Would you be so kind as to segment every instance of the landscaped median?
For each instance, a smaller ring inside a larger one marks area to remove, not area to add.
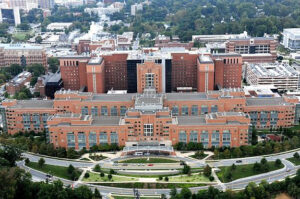
[[[202,174],[196,173],[197,174],[186,175],[182,175],[172,176],[168,177],[168,182],[187,183],[198,183],[202,182],[205,183],[212,182],[209,179]]]
[[[111,179],[109,176],[111,174],[101,174],[103,175],[102,177],[100,173],[88,172],[88,177],[83,179],[84,182],[124,182],[139,181],[139,178],[129,177],[117,175],[111,175]]]
[[[81,172],[80,170],[75,170],[75,169],[73,170],[77,172],[73,174],[75,175],[73,176],[71,175],[68,167],[58,166],[43,164],[45,165],[41,166],[37,163],[35,162],[30,162],[26,164],[26,166],[39,171],[50,174],[54,176],[55,176],[66,179],[71,180],[73,180],[76,174],[77,177],[80,176]]]
[[[160,158],[150,157],[148,158],[134,158],[122,160],[118,161],[121,163],[145,163],[143,164],[152,163],[178,163],[179,161],[174,159],[164,158]]]
[[[295,165],[297,166],[300,165],[300,158],[297,158],[294,157],[286,159],[291,162]]]
[[[217,175],[221,182],[227,183],[238,179],[256,175],[280,169],[284,167],[284,166],[279,159],[274,162],[267,162],[267,160],[266,159],[262,159],[260,163],[251,164],[243,165],[234,165],[225,167],[221,167],[219,168],[220,170],[217,174]]]

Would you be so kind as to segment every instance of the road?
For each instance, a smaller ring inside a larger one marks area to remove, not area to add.
[[[271,182],[284,179],[288,176],[295,175],[300,166],[295,166],[290,162],[284,159],[287,158],[292,157],[295,152],[290,152],[292,153],[288,153],[275,156],[272,156],[265,158],[269,161],[274,161],[279,158],[285,166],[281,169],[266,173],[236,180],[232,182],[221,184],[215,185],[213,186],[223,191],[224,187],[228,189],[241,189],[245,188],[248,184],[250,182],[260,183],[262,180],[266,180],[269,182]],[[54,180],[59,179],[66,185],[75,185],[75,187],[83,185],[86,185],[93,189],[97,188],[104,196],[110,193],[123,194],[133,194],[133,190],[128,188],[120,188],[101,186],[88,184],[81,182],[76,182],[75,184],[71,181],[59,178],[54,177]],[[46,164],[58,165],[63,166],[67,166],[71,164],[75,167],[79,168],[88,167],[92,167],[95,163],[80,162],[69,160],[61,160],[44,157]],[[46,174],[29,168],[25,166],[24,162],[18,162],[18,166],[30,172],[34,180],[41,181],[46,181]],[[140,194],[144,195],[163,194],[169,195],[169,189],[139,189]],[[236,162],[237,159],[228,159],[226,160],[221,160],[217,162],[211,163],[214,167],[219,166],[229,166]],[[253,163],[258,162],[264,157],[262,155],[257,157],[241,158],[242,162],[241,164],[249,164]],[[23,156],[28,157],[30,161],[37,162],[41,157],[30,154],[24,153]],[[189,188],[194,194],[200,190],[207,189],[209,186],[204,186],[200,187]],[[100,165],[109,164],[110,160],[106,161],[100,161]],[[193,164],[197,164],[197,161],[193,161],[192,160]],[[200,160],[198,164],[203,164]]]

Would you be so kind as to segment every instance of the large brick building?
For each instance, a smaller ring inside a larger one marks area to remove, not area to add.
[[[34,64],[42,64],[46,69],[47,65],[47,57],[44,49],[40,46],[35,46],[27,44],[0,44],[0,67],[7,67],[11,65],[12,64],[18,64],[24,67],[27,65]]]
[[[158,51],[156,52],[142,53],[134,51],[119,51],[115,52],[106,52],[99,55],[102,59],[101,66],[101,81],[95,82],[95,85],[99,83],[98,87],[103,87],[103,90],[95,90],[91,89],[87,81],[88,77],[87,71],[91,62],[94,58],[80,56],[66,57],[60,57],[60,66],[65,89],[79,90],[83,87],[87,87],[87,90],[96,93],[104,93],[111,89],[118,90],[126,90],[130,93],[141,93],[140,85],[143,85],[143,81],[149,73],[142,72],[138,69],[149,64],[155,66],[155,76],[159,85],[153,85],[158,89],[157,92],[168,93],[184,89],[190,91],[199,91],[203,92],[209,90],[213,90],[217,88],[241,88],[242,66],[242,59],[241,55],[234,53],[219,54],[211,56],[201,54],[197,51],[169,52]],[[211,60],[210,67],[210,76],[209,81],[204,74],[207,65],[198,61],[205,57]],[[204,87],[206,83],[210,84],[205,91]]]
[[[0,110],[3,120],[3,129],[10,134],[27,131],[47,131],[51,142],[57,147],[74,147],[78,149],[84,147],[88,148],[93,144],[116,143],[120,145],[133,145],[139,142],[159,142],[165,145],[169,145],[181,142],[201,142],[206,147],[217,146],[230,146],[234,147],[248,144],[251,138],[251,124],[257,128],[269,128],[288,127],[294,125],[295,115],[295,109],[298,99],[291,97],[273,97],[259,98],[255,97],[247,98],[241,89],[229,89],[196,93],[171,93],[159,94],[153,89],[145,88],[142,94],[97,94],[63,90],[56,92],[54,100],[32,100],[24,101],[10,100],[2,102]]]
[[[229,53],[233,52],[241,54],[243,58],[243,62],[256,63],[266,63],[275,62],[277,57],[276,49],[278,44],[278,42],[275,38],[269,37],[250,37],[246,38],[240,38],[230,39],[230,40],[226,42],[226,52]]]

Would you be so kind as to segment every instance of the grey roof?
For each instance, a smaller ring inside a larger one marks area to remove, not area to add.
[[[241,57],[241,55],[237,53],[219,53],[211,55],[215,58],[222,57]]]
[[[11,106],[11,108],[15,108],[32,109],[40,109],[49,108],[53,108],[53,101],[51,100],[18,100],[16,105],[15,106]]]
[[[116,116],[103,116],[99,117],[93,117],[93,120],[92,125],[95,126],[118,126],[120,121],[120,118],[122,117]]]
[[[207,94],[205,93],[166,93],[167,100],[170,101],[179,101],[196,100],[194,101],[198,100],[202,100],[213,99],[215,98],[209,98]]]
[[[53,74],[47,82],[57,82],[61,80],[61,74],[62,73],[58,72],[54,74]]]
[[[210,56],[206,55],[203,55],[199,56],[199,62],[202,63],[213,63],[213,61]]]
[[[92,99],[88,99],[90,100],[95,101],[124,101],[128,102],[132,100],[135,95],[136,94],[96,94],[94,95],[93,95]]]
[[[272,37],[250,37],[248,38],[232,38],[229,40],[240,41],[247,41],[251,39],[256,40],[276,40]]]
[[[90,59],[88,63],[88,65],[98,65],[102,63],[103,59],[102,57],[94,57]]]
[[[283,98],[281,97],[277,97],[279,98],[246,98],[246,105],[249,106],[273,106],[288,105],[292,105],[289,103],[285,102]]]
[[[178,121],[178,125],[193,125],[206,124],[205,116],[179,116],[177,117]]]

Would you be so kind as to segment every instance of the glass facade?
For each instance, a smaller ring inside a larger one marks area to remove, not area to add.
[[[98,108],[99,107],[95,106],[91,108],[91,115],[94,116],[98,116]]]
[[[198,131],[191,131],[190,134],[190,140],[188,141],[193,142],[197,143],[198,141]]]
[[[117,132],[111,132],[110,135],[110,140],[111,144],[118,144],[118,136]]]
[[[231,141],[231,137],[230,130],[223,130],[222,140],[223,146],[230,146]]]
[[[179,110],[178,105],[177,107],[176,105],[172,107],[172,115],[177,116],[179,115]]]
[[[218,112],[218,106],[217,105],[213,105],[212,104],[211,109],[212,114],[214,112]]]
[[[198,106],[197,105],[193,105],[191,109],[191,115],[196,116],[198,115]]]
[[[100,144],[107,144],[108,143],[108,139],[107,134],[106,132],[100,132],[100,135],[99,140]]]
[[[201,143],[203,144],[204,148],[207,148],[209,143],[209,136],[208,131],[204,130],[201,132]]]
[[[68,133],[67,136],[67,145],[70,149],[71,146],[71,148],[75,148],[75,137],[74,133]]]
[[[81,133],[78,133],[78,145],[79,149],[81,149],[85,147],[86,147],[86,137],[84,133],[83,132],[79,132]]]
[[[36,113],[34,115],[33,113],[32,119],[32,123],[33,121],[34,128],[40,128],[40,123],[41,125],[40,119],[40,115]]]
[[[120,109],[120,114],[121,116],[125,116],[127,110],[126,106],[121,106]]]
[[[189,113],[189,111],[188,108],[189,110],[188,106],[182,106],[181,111],[181,115],[184,116],[188,115]]]
[[[212,146],[217,147],[219,147],[220,137],[220,135],[219,130],[214,130],[212,134],[211,141],[212,142]]]
[[[118,115],[117,106],[112,106],[111,109],[111,116],[117,116]]]
[[[201,108],[201,114],[207,114],[208,112],[208,106],[206,105],[202,105]]]
[[[186,143],[187,141],[187,136],[186,131],[180,131],[179,134],[179,142]]]
[[[89,135],[89,146],[91,147],[97,145],[97,139],[96,132],[90,132]]]
[[[108,110],[107,106],[102,106],[101,109],[101,115],[103,116],[107,116],[108,114]]]
[[[22,115],[24,128],[25,130],[29,130],[30,129],[31,119],[30,114],[23,113],[25,114]]]
[[[81,109],[81,114],[84,115],[88,115],[89,114],[88,111],[88,107],[87,106],[83,106]]]

